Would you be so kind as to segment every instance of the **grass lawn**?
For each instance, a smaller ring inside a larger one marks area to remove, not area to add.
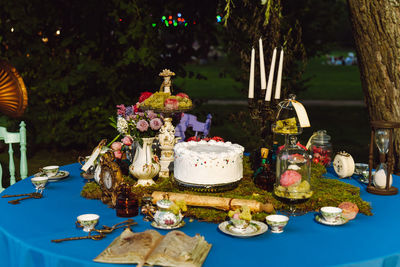
[[[324,63],[325,58],[313,58],[308,63],[304,75],[305,78],[310,78],[309,82],[305,83],[308,87],[307,91],[298,94],[298,99],[339,100],[362,100],[363,98],[359,73],[358,66],[334,66]],[[235,81],[234,77],[229,76],[228,71],[235,66],[230,65],[225,58],[217,61],[211,60],[207,63],[201,65],[194,63],[188,64],[185,68],[187,72],[193,72],[194,76],[185,78],[177,77],[174,82],[177,86],[184,89],[188,93],[192,99],[222,99],[247,100],[247,91],[248,85]],[[199,74],[204,79],[197,79],[195,74]],[[267,67],[267,73],[270,67]]]
[[[298,94],[298,99],[339,100],[363,100],[363,94],[361,86],[360,77],[358,66],[335,66],[326,64],[322,58],[314,58],[309,61],[304,76],[306,78],[311,78],[309,82],[305,84],[309,87],[306,91]]]

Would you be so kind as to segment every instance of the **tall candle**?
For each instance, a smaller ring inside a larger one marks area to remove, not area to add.
[[[273,51],[273,52],[270,69],[268,81],[267,89],[265,97],[265,101],[269,101],[271,100],[272,90],[272,86],[274,74],[275,65],[276,57],[276,47]]]
[[[250,75],[249,82],[249,87],[248,98],[254,98],[254,77],[255,59],[255,50],[256,49],[252,48],[251,57]]]
[[[266,80],[265,67],[264,60],[263,47],[262,40],[260,37],[259,42],[259,51],[260,57],[259,55],[260,61],[260,69],[261,85],[261,89],[264,90],[266,89]]]
[[[284,53],[282,48],[280,55],[279,65],[278,70],[278,74],[276,86],[275,95],[275,99],[280,99],[281,87],[282,76],[283,62],[283,57]]]

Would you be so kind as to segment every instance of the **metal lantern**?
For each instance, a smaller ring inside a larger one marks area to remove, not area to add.
[[[379,195],[394,195],[398,193],[398,189],[392,186],[392,174],[394,165],[393,150],[393,134],[395,128],[400,128],[400,122],[378,121],[371,121],[371,136],[369,156],[369,179],[367,188],[367,192]],[[378,149],[380,156],[380,164],[376,169],[375,173],[372,172],[374,160],[374,142]]]

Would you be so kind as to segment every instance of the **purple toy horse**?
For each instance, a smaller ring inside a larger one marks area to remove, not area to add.
[[[212,114],[208,114],[205,123],[197,121],[197,117],[191,114],[183,113],[183,115],[179,123],[175,128],[175,136],[177,137],[181,137],[181,138],[180,142],[185,140],[185,132],[188,127],[192,127],[193,131],[195,131],[195,135],[197,138],[198,132],[202,133],[202,136],[205,137],[208,135],[211,125]]]

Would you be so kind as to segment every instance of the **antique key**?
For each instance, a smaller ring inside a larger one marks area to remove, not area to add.
[[[29,196],[13,200],[9,201],[8,202],[8,203],[13,204],[19,204],[21,200],[23,200],[33,198],[37,199],[42,198],[42,194],[40,193],[31,193]]]
[[[81,240],[85,239],[100,240],[104,238],[105,236],[104,234],[100,233],[101,234],[91,235],[91,232],[88,232],[90,233],[86,236],[77,237],[73,237],[60,239],[51,240],[51,242],[59,243],[64,241]]]
[[[22,194],[8,195],[3,195],[2,198],[16,197],[25,196],[31,196],[32,193],[24,193],[26,194]]]

